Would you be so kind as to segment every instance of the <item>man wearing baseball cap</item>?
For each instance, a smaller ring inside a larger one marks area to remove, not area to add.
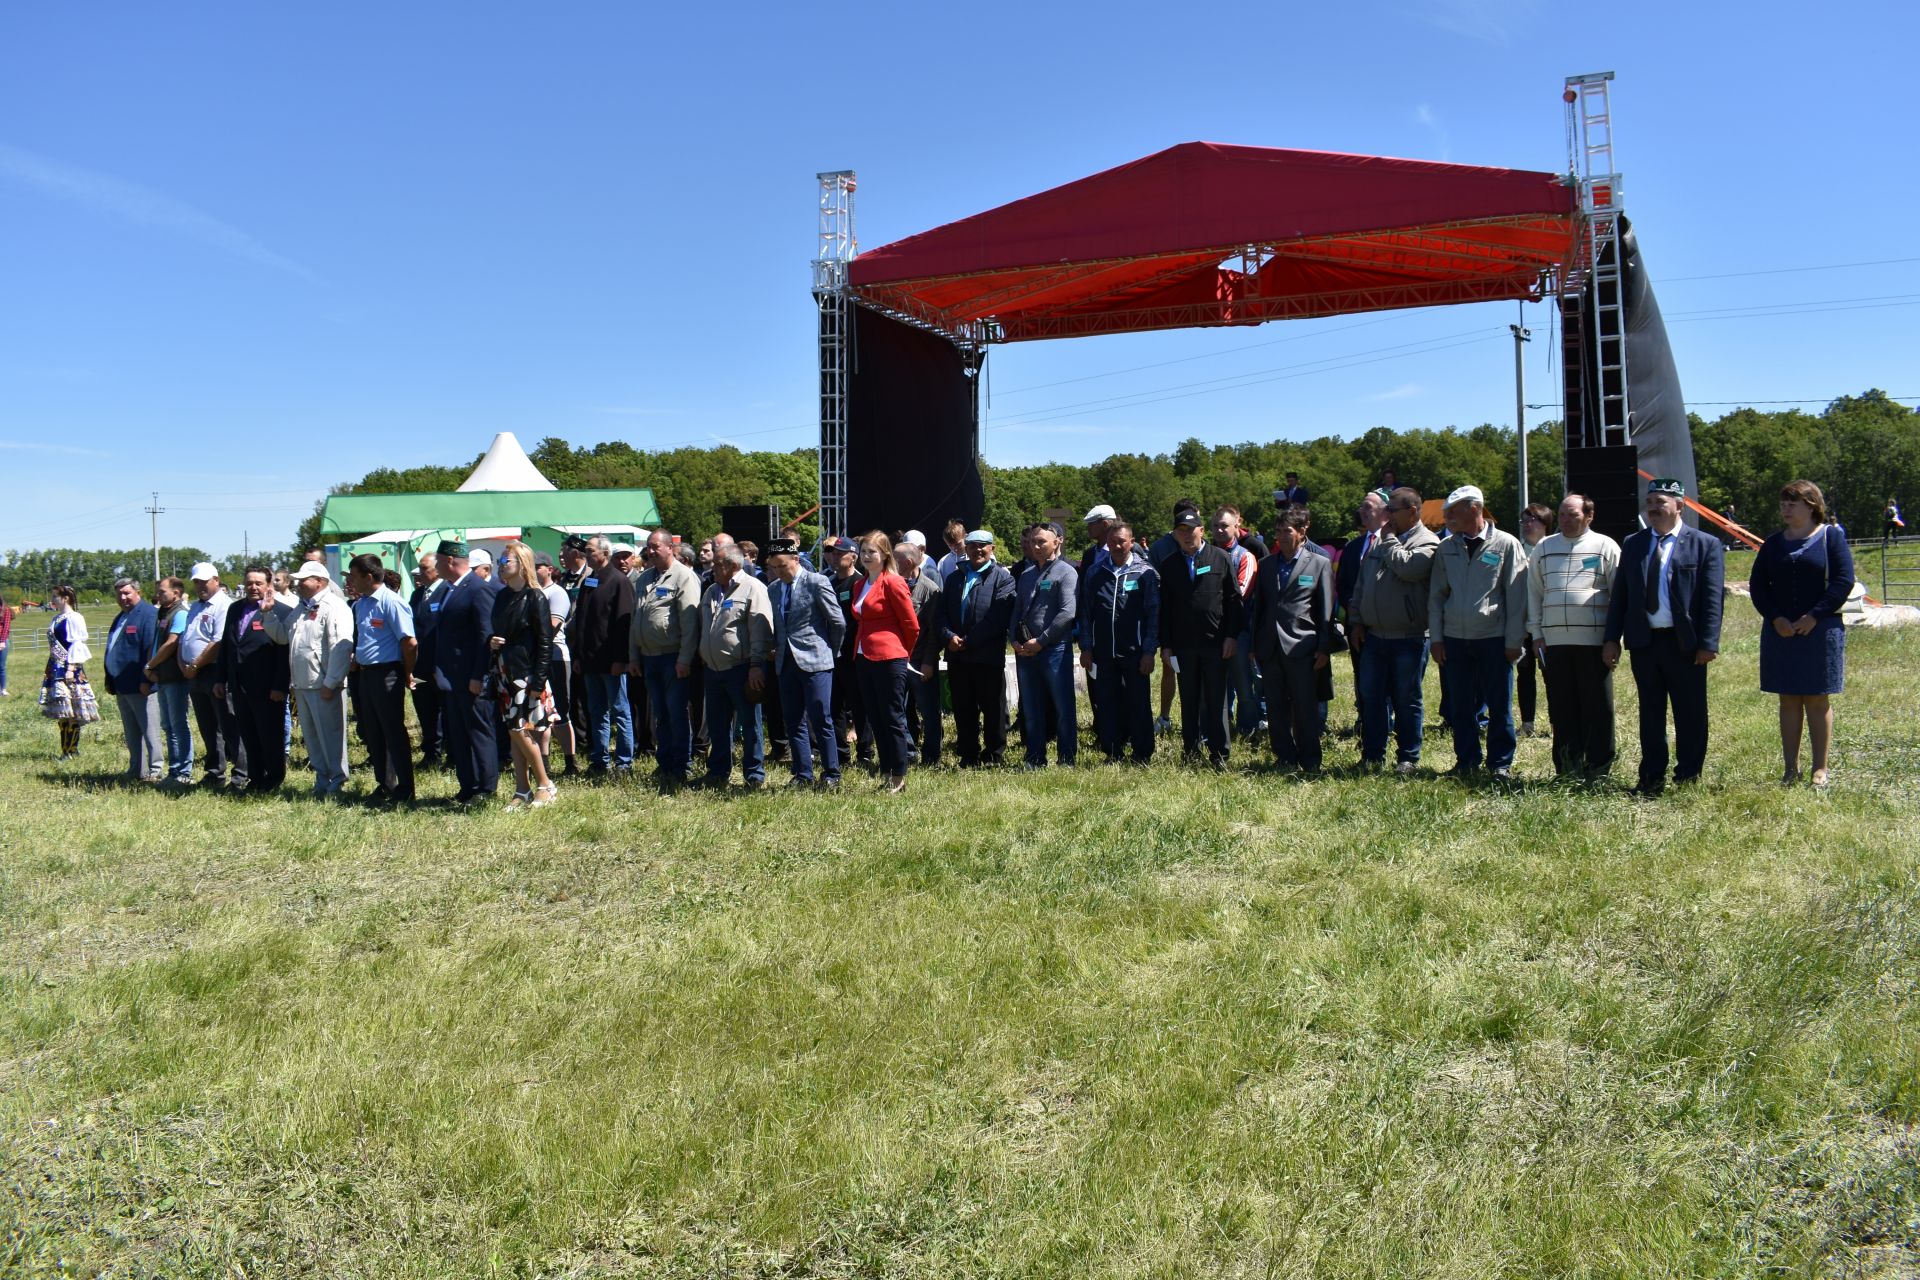
[[[185,627],[178,648],[180,671],[191,683],[189,696],[204,753],[202,784],[219,788],[228,785],[230,772],[233,785],[244,787],[248,779],[237,721],[225,699],[214,696],[214,686],[220,682],[220,647],[227,612],[233,601],[223,589],[216,568],[208,561],[193,565],[190,576],[195,598],[188,607]]]
[[[1208,540],[1205,517],[1195,508],[1185,508],[1177,514],[1173,528],[1174,553],[1157,564],[1161,579],[1159,638],[1168,655],[1179,693],[1184,757],[1196,761],[1203,737],[1211,766],[1218,772],[1226,768],[1231,747],[1226,704],[1227,666],[1238,650],[1238,637],[1245,628],[1245,608],[1228,553]]]
[[[1472,776],[1484,760],[1477,713],[1483,705],[1488,713],[1484,759],[1491,777],[1511,781],[1516,742],[1512,714],[1513,667],[1525,645],[1527,549],[1519,539],[1494,527],[1487,518],[1481,489],[1470,484],[1452,490],[1445,502],[1445,519],[1451,536],[1439,544],[1429,582],[1429,624],[1433,632],[1431,653],[1446,688],[1456,756],[1455,777]]]
[[[323,562],[305,561],[291,575],[298,601],[290,613],[268,611],[261,614],[265,635],[276,644],[288,647],[291,692],[296,702],[309,761],[315,775],[313,793],[317,800],[337,797],[348,779],[347,707],[343,692],[354,650],[354,617],[343,596],[334,590],[329,570]]]

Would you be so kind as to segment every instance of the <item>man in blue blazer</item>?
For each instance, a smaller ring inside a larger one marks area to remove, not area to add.
[[[1261,668],[1267,697],[1271,746],[1280,769],[1318,773],[1323,761],[1318,682],[1335,648],[1335,572],[1329,559],[1307,539],[1311,515],[1305,508],[1293,507],[1279,514],[1270,555],[1260,563],[1250,609],[1254,654]]]
[[[1649,483],[1645,503],[1646,527],[1628,536],[1623,545],[1604,635],[1601,659],[1610,670],[1616,665],[1624,641],[1639,696],[1641,760],[1636,795],[1655,797],[1664,790],[1669,756],[1665,729],[1669,704],[1674,724],[1674,781],[1677,786],[1696,782],[1703,770],[1708,740],[1707,667],[1718,655],[1724,598],[1724,554],[1721,542],[1681,523],[1685,484],[1676,479],[1660,478]]]
[[[466,804],[494,796],[499,770],[498,708],[493,697],[485,696],[486,680],[493,664],[490,646],[494,600],[499,588],[492,580],[470,571],[467,545],[449,539],[440,543],[436,554],[442,575],[451,584],[441,596],[436,628],[435,677],[442,692],[445,739],[460,784],[455,803]]]
[[[812,745],[819,743],[822,769],[816,785],[836,791],[841,783],[839,745],[832,730],[831,705],[835,662],[846,632],[845,617],[830,579],[805,567],[794,539],[771,540],[762,555],[774,624],[774,661],[783,715],[787,726],[791,777],[787,786],[794,789],[816,786]]]
[[[956,729],[955,750],[962,768],[1002,764],[1005,750],[1005,654],[1014,606],[1014,584],[1010,572],[994,561],[995,537],[989,530],[977,529],[965,536],[966,561],[952,569],[943,585],[941,622]],[[981,749],[982,718],[985,722],[985,751]]]
[[[128,777],[138,781],[159,782],[166,772],[161,740],[161,720],[155,688],[145,666],[159,645],[157,609],[141,597],[139,581],[124,577],[113,585],[120,610],[110,626],[104,652],[106,690],[116,698],[129,755]]]

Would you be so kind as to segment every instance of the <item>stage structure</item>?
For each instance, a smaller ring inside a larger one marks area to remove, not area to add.
[[[1190,142],[861,254],[855,242],[852,171],[820,173],[820,249],[812,279],[819,315],[821,528],[831,532],[937,526],[950,516],[979,518],[979,380],[990,344],[1186,327],[1250,326],[1276,320],[1494,300],[1555,301],[1562,329],[1568,478],[1601,502],[1602,525],[1618,536],[1637,522],[1639,466],[1693,481],[1690,435],[1666,334],[1622,206],[1612,150],[1608,72],[1567,78],[1563,93],[1569,157],[1565,174],[1294,150]]]

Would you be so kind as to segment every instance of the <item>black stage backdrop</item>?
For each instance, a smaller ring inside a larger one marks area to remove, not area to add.
[[[848,391],[848,481],[849,529],[840,532],[857,535],[874,528],[892,534],[917,528],[926,534],[931,548],[940,548],[939,531],[949,518],[977,527],[984,507],[983,485],[974,451],[974,386],[958,348],[945,338],[856,305]]]
[[[1622,216],[1620,238],[1624,258],[1622,281],[1627,322],[1626,349],[1630,396],[1629,435],[1637,456],[1637,468],[1657,478],[1678,478],[1685,483],[1688,496],[1699,500],[1689,420],[1670,343],[1633,226]],[[1568,450],[1569,481],[1577,470],[1586,472],[1588,487],[1607,489],[1609,496],[1625,492],[1643,495],[1645,486],[1625,450]],[[1584,344],[1582,368],[1576,377],[1570,369],[1566,380],[1571,423],[1573,396],[1597,418],[1599,377],[1597,342]],[[1637,496],[1628,514],[1605,508],[1597,512],[1596,527],[1616,538],[1638,526],[1640,503]],[[1588,334],[1595,332],[1594,290],[1590,287],[1583,300]],[[1595,483],[1593,474],[1611,468],[1623,473],[1604,484]],[[1593,454],[1588,459],[1575,458],[1575,452]]]

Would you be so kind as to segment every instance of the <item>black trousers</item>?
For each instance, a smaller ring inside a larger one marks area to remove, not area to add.
[[[635,758],[654,755],[656,750],[651,714],[651,706],[643,675],[636,667],[625,676],[634,740]]]
[[[1528,644],[1515,668],[1516,693],[1521,722],[1529,724],[1535,721],[1538,701],[1537,662],[1532,646]],[[1549,691],[1549,715],[1552,715],[1553,703]]]
[[[1180,652],[1172,655],[1178,669],[1177,678],[1184,752],[1197,755],[1200,739],[1205,738],[1210,759],[1223,760],[1228,759],[1230,739],[1226,703],[1226,662],[1217,646]],[[1274,720],[1273,691],[1268,690],[1269,720]]]
[[[907,723],[908,699],[907,660],[903,658],[884,661],[856,658],[855,665],[862,691],[862,703],[866,707],[882,772],[888,776],[903,776],[907,773],[910,742]]]
[[[443,752],[442,694],[433,680],[430,666],[422,666],[427,673],[422,677],[418,687],[412,691],[412,701],[420,729],[420,744],[423,759],[438,758]]]
[[[947,674],[955,721],[954,750],[963,768],[981,764],[996,765],[1003,763],[1006,743],[1005,705],[1005,669],[1003,660],[997,655],[990,663],[949,662]],[[984,752],[981,746],[984,721]]]
[[[286,740],[287,701],[283,698],[276,700],[266,694],[248,695],[229,686],[246,763],[244,773],[248,791],[273,791],[284,783],[287,769]],[[240,781],[240,774],[236,771],[235,784]]]
[[[1323,758],[1321,726],[1319,715],[1319,673],[1313,665],[1314,654],[1309,652],[1289,657],[1276,652],[1271,660],[1260,663],[1267,705],[1270,742],[1277,762],[1283,767],[1297,766],[1310,771],[1320,770]]]
[[[231,770],[233,785],[244,785],[248,780],[247,767],[237,719],[224,699],[215,697],[212,691],[216,679],[212,671],[202,671],[193,678],[190,690],[190,699],[200,739],[205,748],[203,756],[205,775],[219,782],[225,782]]]
[[[874,734],[857,668],[858,659],[850,656],[836,658],[833,686],[834,728],[844,756],[849,753],[845,745],[849,731],[855,736],[856,747],[853,753],[859,761],[868,762],[874,758]]]
[[[1664,785],[1669,757],[1665,722],[1670,705],[1674,726],[1674,781],[1685,782],[1698,777],[1703,770],[1708,738],[1707,666],[1696,665],[1694,651],[1681,649],[1672,629],[1654,630],[1651,644],[1630,652],[1631,668],[1640,697],[1640,783],[1643,788],[1658,790]]]
[[[415,794],[412,753],[405,721],[406,678],[401,662],[359,667],[356,673],[357,714],[368,749],[370,766],[379,787],[396,800],[413,801]]]
[[[1119,761],[1126,746],[1131,745],[1135,762],[1144,764],[1151,760],[1155,743],[1150,695],[1151,675],[1140,673],[1138,653],[1101,659],[1096,664],[1099,676],[1088,680],[1096,712],[1095,728],[1102,751],[1111,760]]]
[[[500,719],[495,699],[473,695],[461,685],[445,695],[447,747],[452,757],[462,796],[493,795],[498,786],[499,766],[497,725]]]
[[[1548,647],[1542,672],[1552,730],[1552,751],[1557,774],[1585,772],[1602,776],[1610,771],[1616,754],[1612,673],[1601,660],[1601,646],[1557,645]]]

